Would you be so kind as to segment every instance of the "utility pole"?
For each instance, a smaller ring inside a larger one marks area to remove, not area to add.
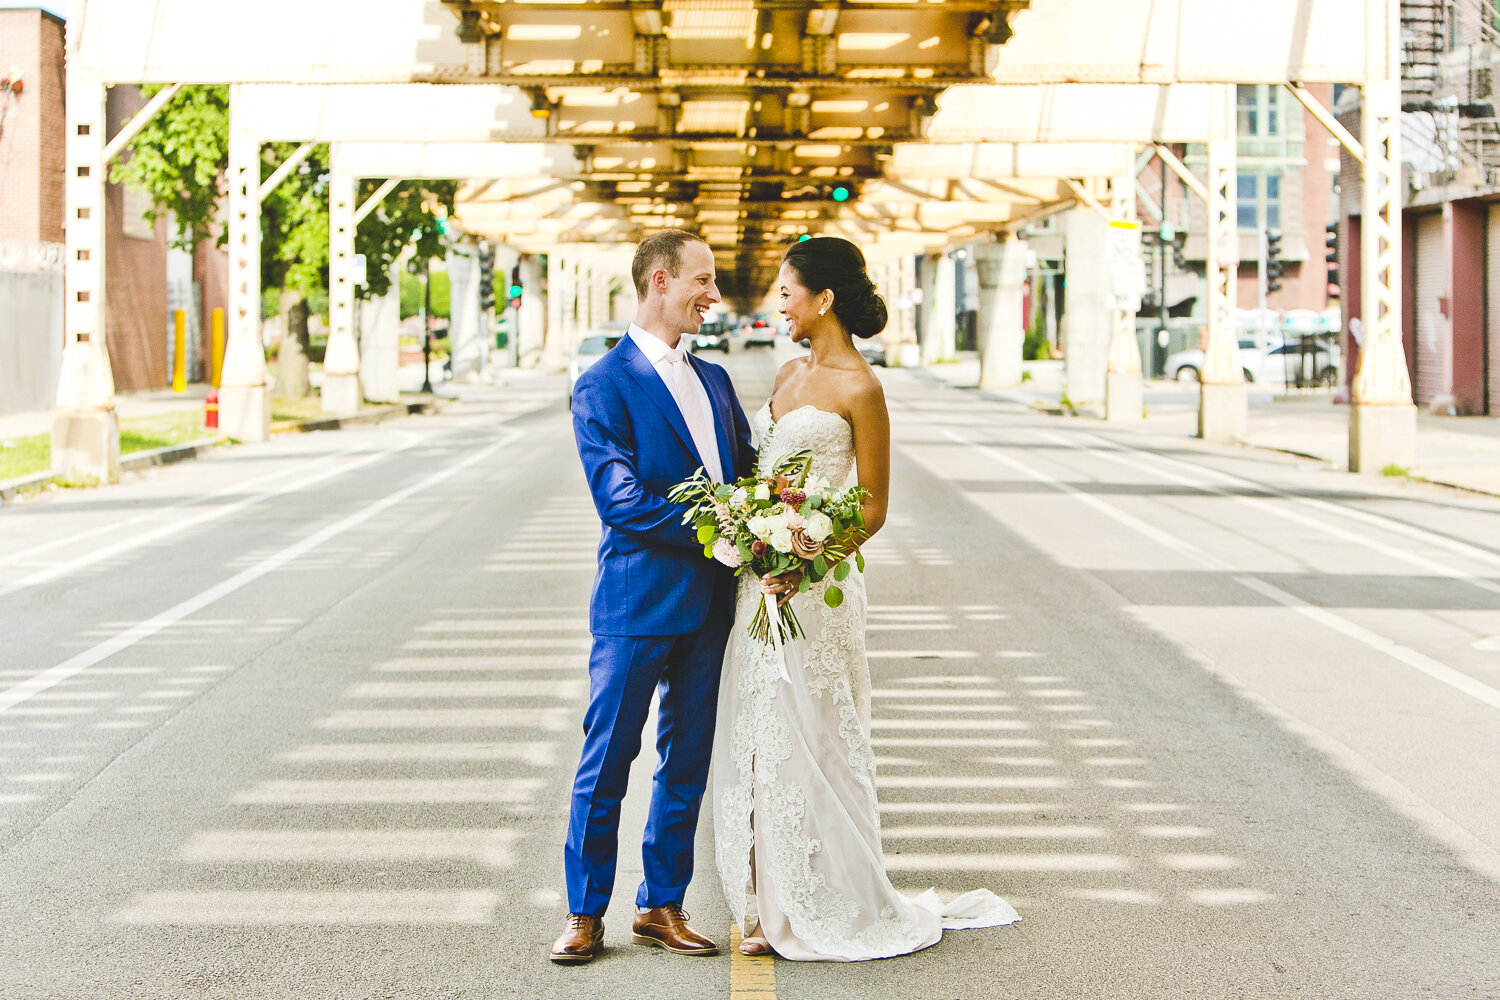
[[[1164,371],[1165,356],[1170,337],[1168,330],[1167,279],[1166,269],[1168,232],[1170,228],[1167,219],[1168,182],[1166,165],[1158,159],[1157,163],[1160,177],[1160,189],[1161,223],[1158,233],[1157,247],[1158,251],[1158,310],[1159,326],[1150,354],[1150,375],[1154,377]]]

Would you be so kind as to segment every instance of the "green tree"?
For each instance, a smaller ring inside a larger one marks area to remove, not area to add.
[[[148,218],[174,213],[179,230],[171,235],[173,244],[188,250],[207,237],[223,246],[228,233],[220,218],[227,191],[229,97],[225,85],[185,86],[129,144],[130,154],[113,168],[110,179],[144,188],[154,200]],[[287,321],[287,337],[278,357],[278,387],[283,395],[305,395],[308,300],[326,296],[329,266],[329,170],[327,145],[320,146],[261,202],[263,287],[282,289],[281,310]],[[404,181],[358,226],[354,250],[367,256],[367,285],[358,292],[361,297],[382,296],[390,289],[390,267],[409,245],[421,259],[442,256],[445,242],[438,225],[439,217],[452,214],[457,181]],[[262,177],[267,176],[297,148],[294,143],[273,143],[262,147]],[[379,187],[379,179],[360,180],[356,195],[361,204]],[[149,98],[160,86],[142,88]]]

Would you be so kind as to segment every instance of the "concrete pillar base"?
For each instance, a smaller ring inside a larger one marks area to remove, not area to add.
[[[120,448],[117,412],[112,407],[104,410],[78,411],[60,411],[54,419],[51,441],[51,463],[53,472],[71,480],[80,481],[112,482],[118,479],[120,464]]]
[[[1109,372],[1107,376],[1106,393],[1105,420],[1110,423],[1138,423],[1143,419],[1144,413],[1143,384],[1140,373],[1127,373]]]
[[[269,387],[264,385],[250,386],[222,386],[219,391],[220,432],[234,439],[243,442],[266,441],[270,435],[271,411]]]
[[[1365,405],[1355,404],[1350,406],[1349,445],[1349,470],[1353,472],[1379,474],[1388,467],[1394,466],[1406,471],[1416,463],[1416,408],[1413,404],[1395,405]]]
[[[1202,440],[1225,443],[1242,440],[1246,432],[1248,421],[1248,402],[1247,387],[1244,383],[1232,384],[1203,383],[1201,387],[1198,427],[1198,435]]]
[[[322,409],[325,414],[336,416],[351,416],[359,411],[362,401],[362,395],[359,377],[353,374],[325,374],[321,389]]]

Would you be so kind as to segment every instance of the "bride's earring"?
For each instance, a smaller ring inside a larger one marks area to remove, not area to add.
[[[825,305],[824,307],[819,309],[818,315],[822,316],[826,314],[827,308]]]

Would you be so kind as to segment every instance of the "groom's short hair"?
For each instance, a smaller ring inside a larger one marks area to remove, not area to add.
[[[638,246],[632,261],[632,276],[639,299],[643,302],[648,293],[650,275],[657,267],[662,267],[673,277],[679,277],[682,247],[691,242],[705,243],[700,237],[682,230],[666,229],[646,237]]]

